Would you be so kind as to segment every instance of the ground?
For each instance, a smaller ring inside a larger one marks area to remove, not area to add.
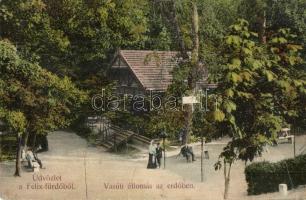
[[[47,153],[38,154],[46,168],[37,173],[27,172],[23,170],[22,177],[13,177],[14,169],[14,162],[0,162],[0,199],[9,200],[58,200],[62,199],[79,200],[152,200],[156,199],[195,200],[222,200],[224,187],[223,171],[215,171],[213,167],[222,148],[228,139],[224,138],[210,143],[208,147],[210,154],[210,160],[204,160],[204,182],[201,184],[200,171],[200,144],[194,144],[194,150],[198,160],[192,163],[187,163],[182,157],[176,158],[179,149],[167,153],[166,165],[166,169],[146,169],[147,161],[147,156],[146,152],[139,152],[137,156],[112,154],[98,148],[89,146],[86,141],[75,134],[70,132],[57,131],[49,135],[49,145],[50,149]],[[284,197],[277,193],[266,194],[257,196],[247,196],[246,191],[247,187],[244,174],[244,162],[236,162],[233,167],[229,199],[247,199],[251,200],[274,199],[306,199],[306,188],[303,187],[289,192],[288,196]],[[263,160],[276,161],[293,156],[293,149],[291,144],[281,144],[276,147],[270,147],[263,157],[257,158],[257,160]],[[306,136],[298,136],[296,145],[297,153],[303,151],[306,144]],[[180,186],[185,188],[174,188]]]

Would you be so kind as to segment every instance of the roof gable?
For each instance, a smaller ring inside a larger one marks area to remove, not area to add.
[[[127,64],[145,89],[146,90],[158,90],[165,91],[172,81],[172,75],[171,73],[174,67],[177,63],[177,59],[176,56],[179,52],[171,51],[159,51],[137,50],[119,50],[118,54],[120,55]]]

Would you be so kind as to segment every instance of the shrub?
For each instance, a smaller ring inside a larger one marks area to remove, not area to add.
[[[88,138],[89,137],[92,131],[86,124],[86,118],[88,118],[84,115],[79,116],[71,125],[70,128],[75,132],[77,132],[75,133],[81,137],[86,138]]]
[[[6,134],[8,135],[0,135],[0,162],[6,160],[13,160],[15,158],[16,154],[16,136],[11,134]]]
[[[288,159],[280,161],[276,163],[264,162],[253,163],[246,167],[245,172],[246,179],[248,186],[248,194],[251,195],[278,191],[278,185],[282,183],[287,184],[289,189],[295,188],[297,186],[306,184],[306,155],[300,155],[293,159]]]

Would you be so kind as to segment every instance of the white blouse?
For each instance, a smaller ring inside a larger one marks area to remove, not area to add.
[[[156,154],[156,149],[154,145],[150,145],[149,148],[149,154]]]

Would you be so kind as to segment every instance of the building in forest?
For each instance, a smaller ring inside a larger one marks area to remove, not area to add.
[[[176,65],[177,66],[179,57],[177,51],[163,51],[141,50],[118,50],[115,54],[111,66],[109,75],[111,79],[116,81],[116,92],[119,94],[146,94],[151,91],[158,92],[165,92],[172,81],[172,71]],[[208,69],[204,68],[202,73],[202,79],[197,82],[197,88],[200,89],[206,85],[207,76],[208,76],[207,70]]]
[[[173,69],[177,64],[177,52],[173,51],[160,51],[138,50],[118,50],[115,55],[111,65],[110,73],[111,79],[116,81],[116,85],[117,93],[126,94],[144,94],[150,91],[160,92],[164,92],[171,83],[172,79],[172,75],[171,73]]]

